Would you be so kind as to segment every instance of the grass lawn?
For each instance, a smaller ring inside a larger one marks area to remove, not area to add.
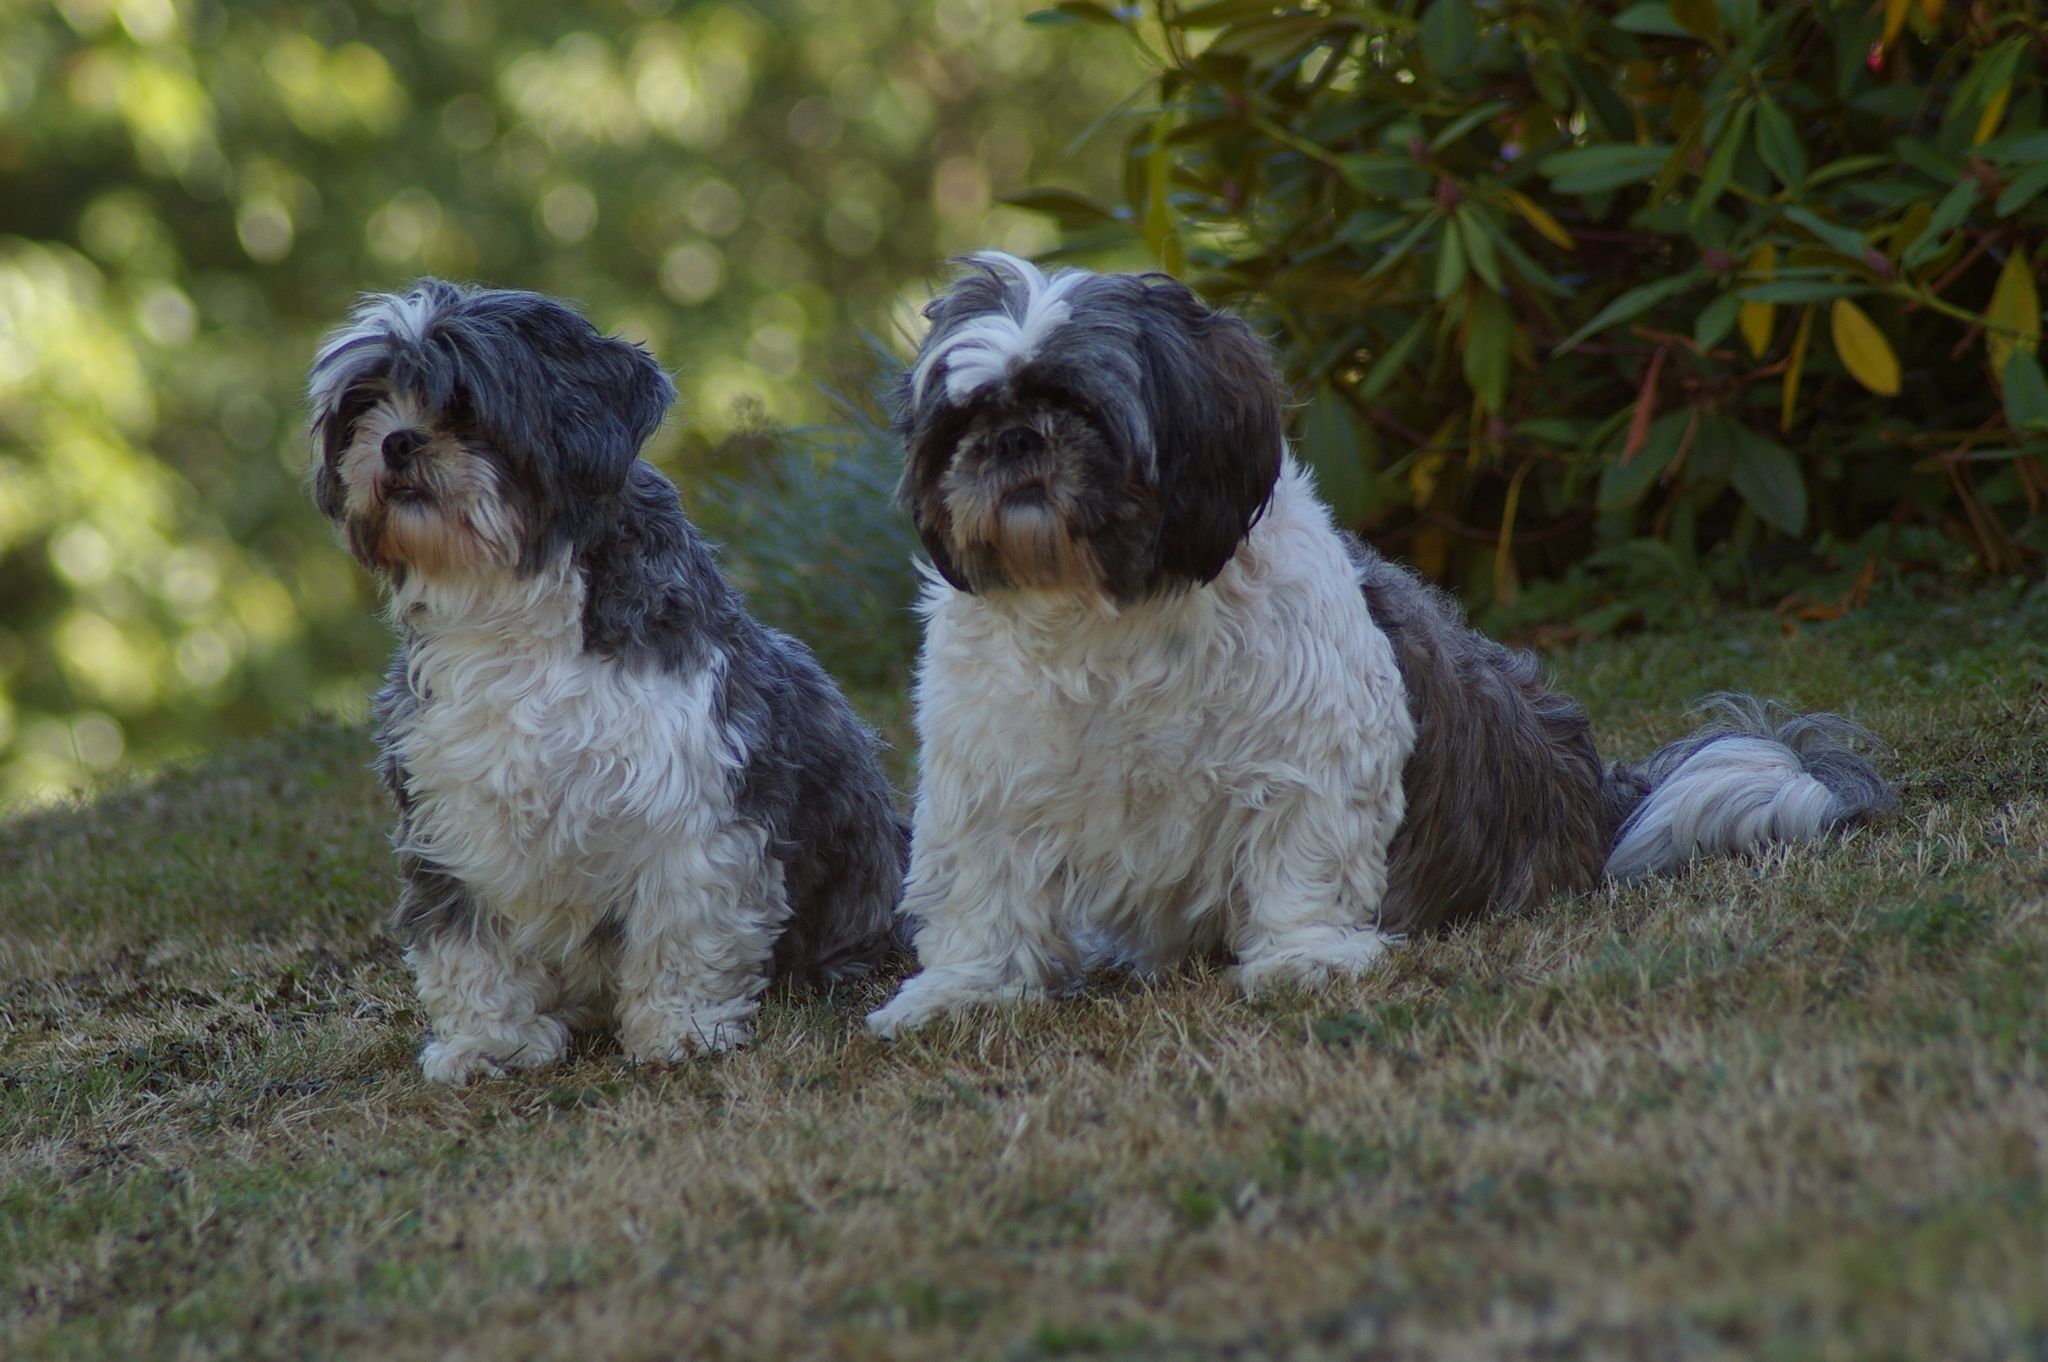
[[[587,1039],[559,1069],[454,1091],[426,1087],[413,1067],[423,1022],[381,922],[395,884],[363,731],[317,723],[76,805],[0,824],[0,1353],[9,1357],[1116,1358],[1612,1356],[1915,1358],[2048,1357],[2048,595],[1899,599],[1788,635],[1762,614],[1706,622],[1695,635],[1588,642],[1555,659],[1613,754],[1637,755],[1678,732],[1692,695],[1731,686],[1849,712],[1892,740],[1902,815],[1843,844],[1773,853],[1411,944],[1362,984],[1247,1003],[1203,968],[1153,983],[1103,978],[1081,999],[973,1016],[888,1047],[858,1029],[890,981],[825,999],[772,999],[752,1050],[657,1073],[632,1069],[609,1040]]]

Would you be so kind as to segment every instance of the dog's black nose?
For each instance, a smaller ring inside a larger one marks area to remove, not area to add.
[[[990,442],[991,452],[998,461],[1008,462],[1042,453],[1046,446],[1046,439],[1040,431],[1028,426],[1014,426],[996,432]]]
[[[402,429],[389,433],[382,442],[382,453],[387,467],[393,471],[402,471],[409,466],[418,452],[427,442],[426,437],[416,430]]]

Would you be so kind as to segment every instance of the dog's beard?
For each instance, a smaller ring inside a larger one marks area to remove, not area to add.
[[[349,444],[337,455],[336,468],[343,490],[343,521],[351,553],[372,570],[448,577],[510,570],[518,562],[524,526],[497,464],[409,401],[396,397],[379,401],[354,422]],[[385,452],[387,436],[415,431],[425,441],[397,468]]]
[[[973,431],[961,440],[938,483],[950,551],[977,588],[1010,588],[1098,595],[1110,589],[1102,554],[1106,539],[1135,509],[1123,478],[1111,475],[1096,436],[1076,420],[1056,412],[1025,426]],[[1019,451],[1005,440],[1029,439],[1030,447]]]
[[[963,472],[956,466],[944,481],[955,555],[974,575],[990,579],[988,584],[1028,589],[1090,591],[1100,585],[1100,568],[1092,548],[1073,533],[1075,508],[1066,489],[1040,484],[1004,488],[998,480]]]

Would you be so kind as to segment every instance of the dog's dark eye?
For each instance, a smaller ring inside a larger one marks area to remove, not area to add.
[[[379,390],[368,387],[356,387],[347,391],[338,407],[338,427],[343,430],[350,429],[382,396]]]

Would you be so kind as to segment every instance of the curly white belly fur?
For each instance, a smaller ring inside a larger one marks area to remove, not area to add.
[[[1303,473],[1289,464],[1267,513],[1213,584],[1124,607],[1014,591],[972,595],[932,582],[924,599],[929,629],[918,682],[918,722],[923,758],[903,910],[924,920],[917,944],[922,970],[870,1024],[888,1035],[974,1002],[1032,994],[1072,973],[1082,937],[1101,934],[1120,957],[1146,968],[1166,965],[1196,949],[1231,948],[1247,989],[1283,979],[1310,982],[1370,968],[1388,944],[1374,925],[1386,884],[1386,851],[1404,810],[1401,775],[1415,735],[1393,651],[1368,612],[1343,544]]]
[[[405,771],[411,814],[405,850],[463,881],[483,920],[471,936],[418,942],[407,952],[438,1034],[422,1060],[431,1077],[459,1077],[507,1048],[510,1026],[520,1066],[551,1062],[566,1044],[567,1028],[550,1012],[603,1013],[618,985],[620,1027],[631,1052],[660,1060],[744,1041],[766,975],[761,966],[788,911],[780,875],[766,855],[766,831],[735,813],[732,792],[742,759],[713,713],[722,658],[686,674],[632,667],[582,650],[582,580],[568,568],[541,574],[501,601],[417,602],[400,593],[393,608],[409,620],[406,678],[420,704],[387,735]],[[597,930],[608,920],[636,951],[622,970]],[[676,936],[678,949],[662,949],[661,936]]]
[[[408,681],[425,702],[393,736],[416,802],[408,847],[463,880],[490,909],[519,931],[560,932],[616,902],[650,861],[682,842],[698,841],[734,816],[730,789],[742,759],[712,715],[721,658],[690,675],[632,668],[583,652],[580,633],[582,585],[572,572],[538,578],[530,598],[501,617],[465,618],[459,626],[416,631],[407,664]]]

